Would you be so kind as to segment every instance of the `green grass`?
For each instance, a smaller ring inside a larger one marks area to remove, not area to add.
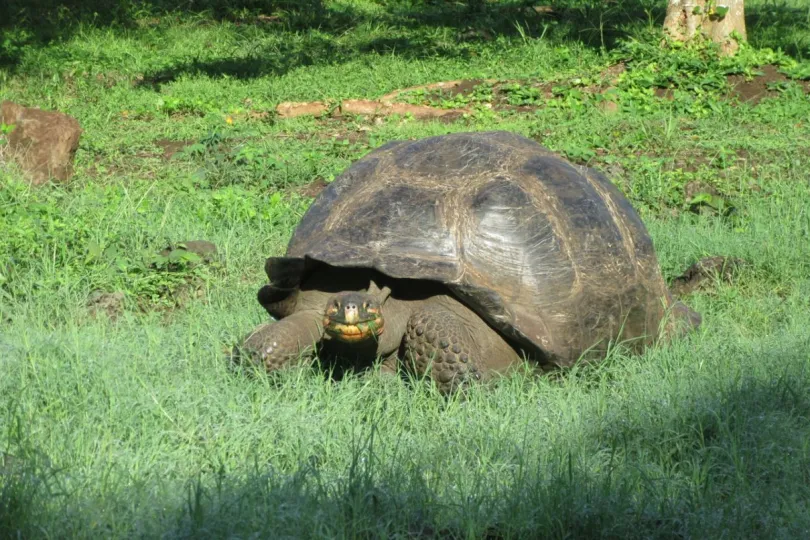
[[[198,14],[124,10],[109,18],[67,20],[46,40],[40,39],[47,22],[7,28],[0,96],[73,114],[84,127],[76,175],[68,185],[29,188],[6,154],[0,154],[0,446],[0,537],[423,537],[800,538],[810,531],[810,261],[810,98],[799,90],[810,53],[810,15],[803,3],[748,2],[751,47],[732,63],[712,61],[703,49],[659,54],[649,30],[660,25],[660,9],[638,3],[567,2],[571,16],[560,21],[519,15],[517,4],[498,3],[462,20],[463,5],[359,1],[325,2],[320,25],[306,12],[287,7],[279,24],[254,24],[251,10]],[[442,398],[426,385],[366,376],[331,382],[317,369],[292,370],[277,377],[247,377],[231,372],[222,351],[267,317],[255,301],[265,256],[282,254],[290,234],[311,200],[301,190],[313,180],[329,181],[369,150],[394,139],[491,128],[527,134],[566,156],[606,171],[639,209],[653,236],[665,276],[671,280],[702,255],[733,255],[749,262],[729,283],[718,283],[686,299],[705,319],[698,333],[635,357],[618,348],[604,365],[545,378],[519,374],[464,398]],[[540,107],[520,112],[475,107],[471,115],[448,124],[390,117],[381,123],[361,118],[279,120],[268,114],[280,101],[374,97],[410,85],[469,78],[515,79],[526,89],[534,81],[553,81],[560,89],[551,100],[513,90]],[[725,73],[752,73],[771,62],[797,78],[755,106],[722,99]],[[571,79],[594,78],[621,58],[629,71],[616,87],[617,111],[606,112]],[[162,267],[156,253],[171,243],[202,238],[218,244],[219,256],[210,266],[182,260]],[[683,191],[690,182],[710,186],[734,212],[695,211]],[[118,317],[94,316],[87,302],[95,291],[125,293]],[[675,84],[672,100],[653,97],[653,85]],[[166,141],[182,141],[186,149],[164,158]],[[469,28],[489,30],[491,38],[461,38]]]

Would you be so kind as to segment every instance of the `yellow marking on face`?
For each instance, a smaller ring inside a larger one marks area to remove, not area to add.
[[[324,327],[325,331],[339,340],[349,342],[355,342],[378,336],[383,333],[384,325],[382,318],[378,318],[374,320],[357,324],[346,324],[333,322],[327,316],[324,320]]]

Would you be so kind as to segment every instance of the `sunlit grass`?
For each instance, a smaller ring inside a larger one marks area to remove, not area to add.
[[[1,537],[450,537],[795,538],[808,536],[810,489],[810,265],[809,102],[805,94],[786,92],[753,106],[711,100],[711,107],[691,109],[664,99],[627,99],[613,114],[590,102],[559,103],[527,112],[480,111],[450,124],[409,119],[278,120],[267,114],[281,101],[375,97],[397,88],[449,79],[492,78],[559,80],[598,74],[616,58],[578,40],[568,27],[514,31],[513,11],[493,18],[493,39],[461,38],[465,28],[428,19],[403,23],[408,6],[359,1],[329,3],[341,27],[261,26],[203,16],[140,18],[132,28],[84,26],[61,42],[24,48],[17,66],[0,77],[2,97],[73,114],[85,129],[71,184],[30,189],[5,154],[0,154],[0,506]],[[255,300],[267,255],[279,255],[310,200],[305,191],[312,180],[330,181],[353,161],[386,141],[489,128],[516,131],[609,174],[635,204],[650,229],[667,280],[704,255],[731,255],[747,261],[729,283],[713,283],[685,300],[704,316],[699,332],[634,357],[616,348],[607,363],[546,378],[520,374],[448,400],[424,383],[364,374],[334,383],[320,369],[293,369],[278,376],[248,376],[230,371],[224,351],[267,316]],[[155,268],[153,255],[170,244],[195,238],[213,241],[219,253],[212,265]],[[717,188],[735,209],[729,216],[691,211],[683,191],[690,181]],[[751,25],[751,40],[758,46],[794,45],[796,58],[807,52],[808,29],[798,17],[788,33]],[[125,294],[120,310],[94,314],[88,302],[94,292]]]

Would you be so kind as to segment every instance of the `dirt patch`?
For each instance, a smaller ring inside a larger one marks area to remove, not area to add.
[[[194,144],[194,141],[188,140],[178,141],[174,141],[166,139],[155,140],[154,144],[162,149],[162,157],[167,160],[172,158],[176,153],[193,144]]]
[[[740,74],[728,75],[726,79],[730,88],[725,95],[726,99],[736,99],[740,102],[755,105],[765,98],[779,96],[779,87],[792,82],[799,84],[806,93],[810,93],[810,81],[803,81],[791,79],[778,71],[778,66],[772,65],[765,65],[757,69],[762,73],[748,80],[745,75]],[[663,88],[659,87],[654,89],[657,98],[670,100],[674,99],[674,90],[670,88]]]
[[[426,91],[425,99],[445,99],[460,96],[466,97],[472,95],[479,86],[486,84],[493,86],[493,92],[497,98],[499,94],[503,94],[503,90],[506,86],[518,83],[539,90],[548,97],[552,96],[551,90],[555,85],[564,83],[566,81],[528,81],[485,79],[470,79],[468,80],[460,80],[446,81],[410,87],[391,92],[378,99],[383,102],[393,102],[404,94],[419,91]],[[619,76],[626,71],[626,65],[623,61],[603,69],[599,74],[598,78],[601,82],[594,86],[583,87],[584,92],[592,93],[601,92],[606,88],[615,84]]]
[[[460,95],[468,95],[472,93],[477,86],[485,83],[494,84],[498,82],[497,79],[473,79],[471,80],[462,80],[444,81],[423,85],[419,85],[393,91],[378,99],[382,102],[393,102],[403,94],[421,91],[428,93],[434,93],[434,97],[454,97]]]
[[[459,97],[475,99],[475,94],[482,85],[490,85],[492,98],[486,101],[495,109],[517,113],[526,113],[536,110],[542,106],[542,101],[554,98],[554,87],[565,86],[568,81],[561,80],[557,81],[478,79],[448,81],[406,88],[384,95],[379,101],[391,101],[400,98],[405,94],[421,90],[425,92],[422,98],[423,102],[434,106],[444,100],[452,100]],[[571,86],[586,94],[604,93],[614,87],[619,76],[626,71],[626,64],[620,62],[602,70],[596,78],[599,82],[584,86]],[[609,98],[604,101],[613,102]]]
[[[609,85],[613,85],[616,83],[619,76],[626,71],[626,64],[622,62],[617,63],[605,69],[600,73],[600,77],[605,83]]]
[[[110,320],[115,320],[123,313],[125,300],[125,294],[122,292],[116,292],[110,293],[99,291],[94,291],[87,300],[87,307],[92,317],[95,318],[102,314],[106,315]]]
[[[352,130],[340,129],[336,131],[327,133],[322,138],[326,139],[330,138],[342,143],[345,142],[351,145],[367,145],[369,137],[369,133],[372,131],[372,127],[364,125]],[[331,123],[336,124],[338,128],[346,126],[342,122],[333,119]],[[321,125],[328,126],[330,125],[325,122]]]
[[[331,116],[338,117],[349,115],[357,115],[377,117],[395,115],[411,115],[416,118],[423,119],[439,118],[444,116],[463,114],[469,112],[464,109],[446,109],[424,105],[414,105],[403,103],[394,103],[377,100],[359,100],[345,100],[337,107],[332,109]],[[300,116],[310,116],[319,117],[326,116],[330,108],[325,102],[283,102],[277,106],[276,111],[280,118],[288,118]]]
[[[665,170],[675,170],[679,169],[688,173],[694,173],[707,168],[714,168],[718,169],[718,175],[725,177],[732,170],[738,168],[750,167],[752,172],[756,172],[751,155],[746,149],[733,149],[733,155],[722,157],[716,153],[712,153],[695,149],[690,149],[690,151],[682,154],[673,155],[673,160],[665,165]]]
[[[792,81],[798,83],[803,89],[805,93],[810,93],[810,81],[797,81],[790,79],[785,75],[779,72],[777,66],[773,65],[766,65],[759,68],[762,74],[755,77],[748,81],[744,75],[729,75],[727,78],[728,82],[731,87],[728,97],[734,97],[738,98],[740,102],[755,104],[759,103],[763,98],[776,96],[780,93],[777,88],[780,84],[785,84]]]
[[[333,115],[338,116],[342,116],[346,114],[350,114],[370,116],[409,115],[422,119],[437,118],[451,114],[462,114],[467,111],[459,109],[446,109],[434,107],[426,105],[414,105],[403,103],[391,103],[379,101],[365,100],[345,100]]]
[[[321,178],[317,178],[311,182],[295,189],[294,192],[302,196],[307,197],[314,198],[318,196],[329,184],[325,180]]]
[[[654,90],[654,94],[657,98],[662,99],[671,100],[670,101],[674,99],[674,91],[670,88],[666,88],[656,87]]]

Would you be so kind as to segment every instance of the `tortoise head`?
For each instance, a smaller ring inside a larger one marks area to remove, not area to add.
[[[377,338],[384,331],[384,320],[381,307],[390,292],[386,287],[382,292],[373,283],[367,292],[348,291],[339,293],[330,298],[325,308],[323,324],[327,335],[340,341],[354,343]]]

